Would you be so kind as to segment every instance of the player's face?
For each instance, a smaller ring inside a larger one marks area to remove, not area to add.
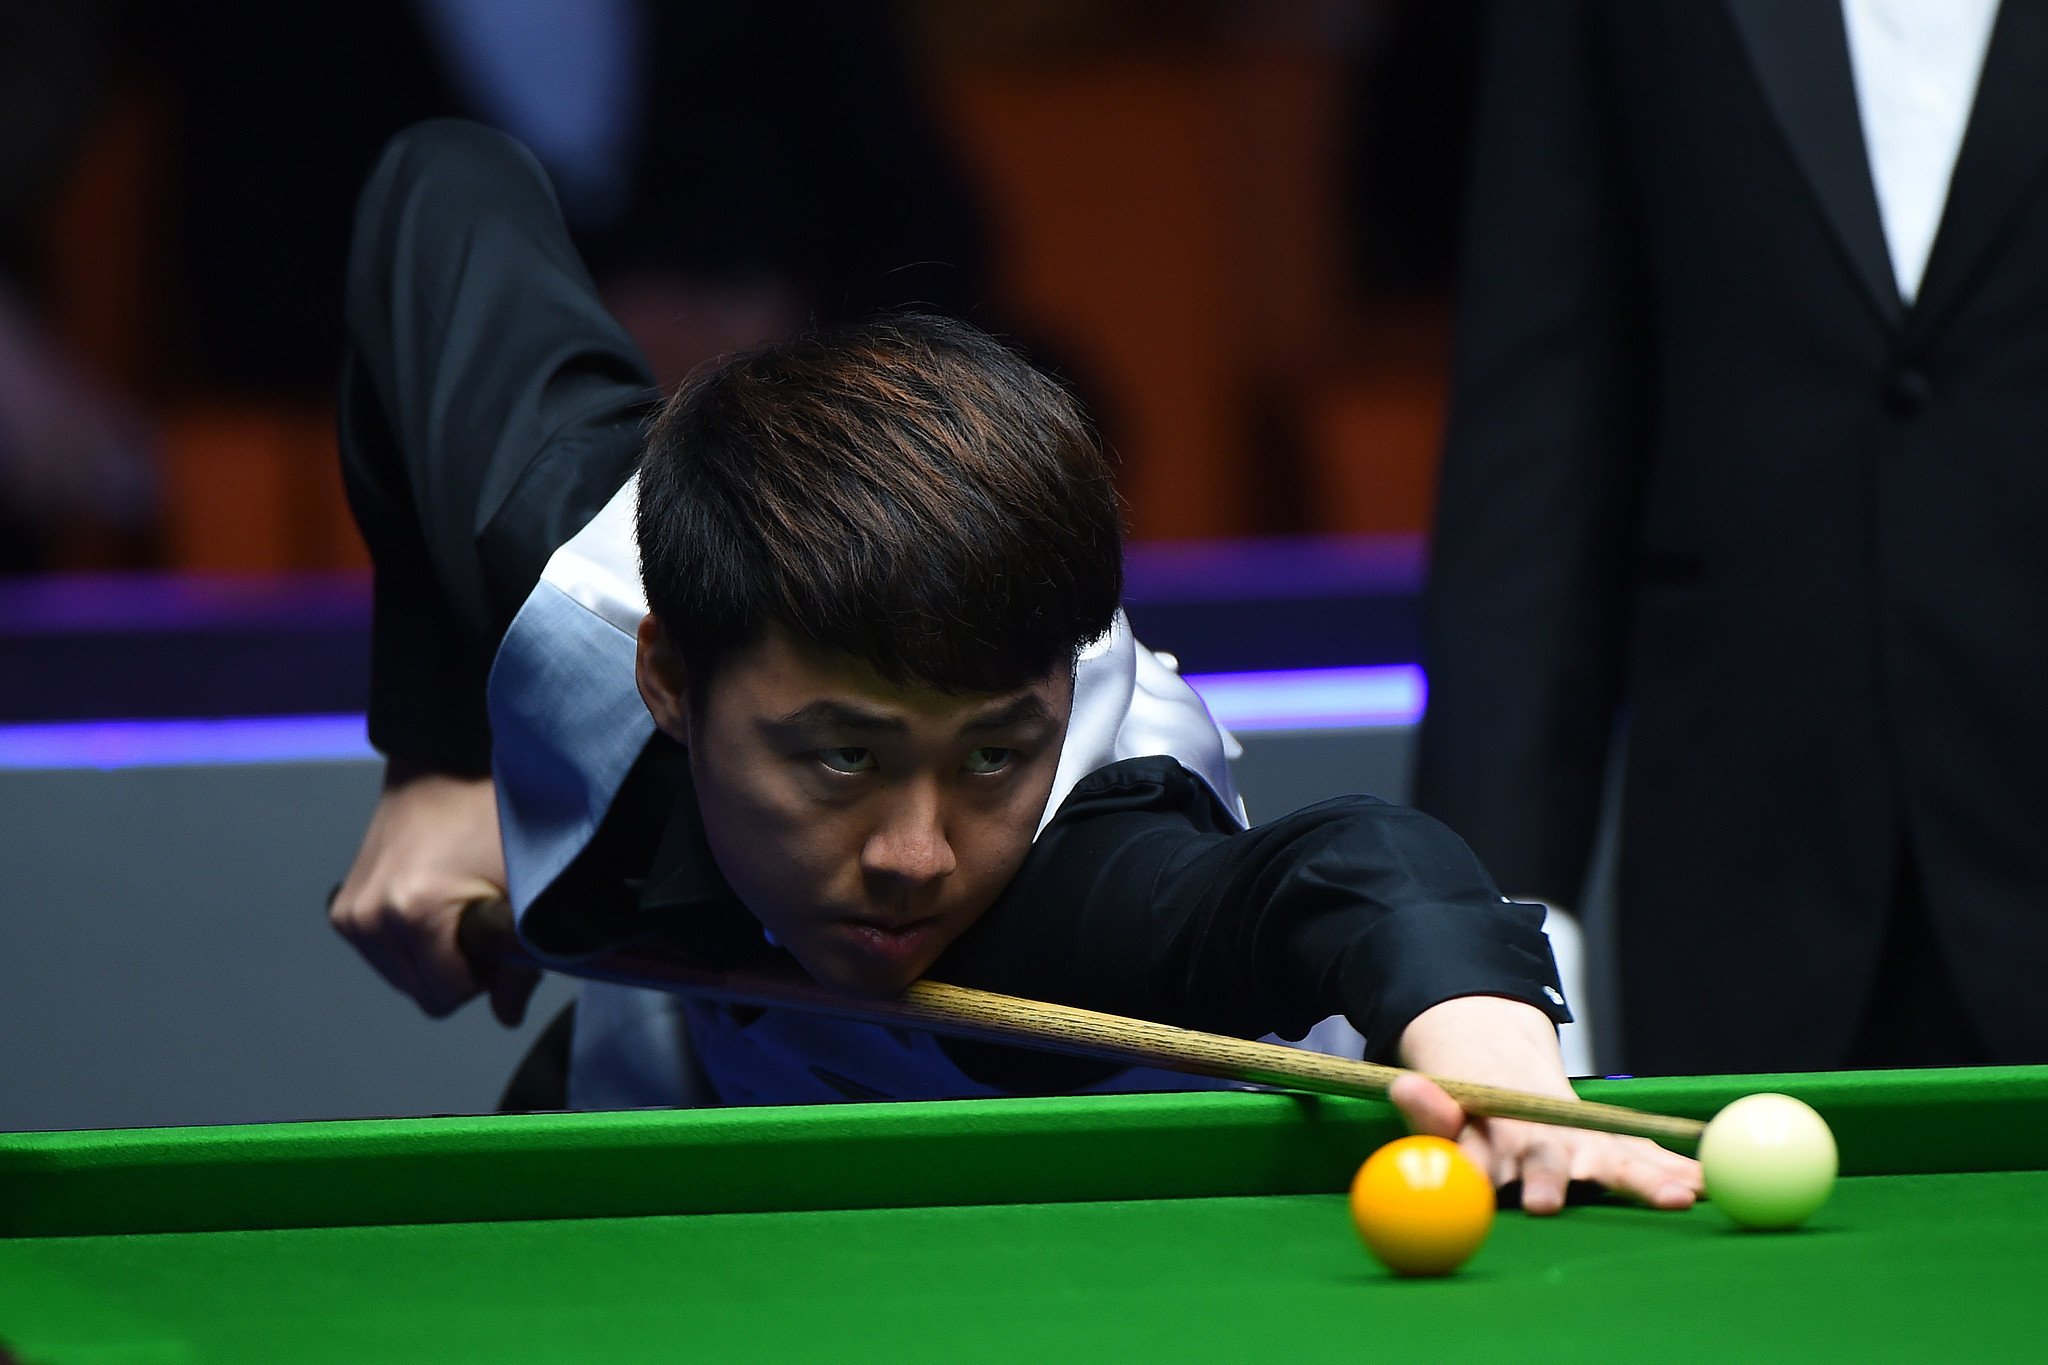
[[[655,627],[642,626],[641,689],[662,728],[687,744],[708,840],[722,872],[745,904],[815,978],[828,985],[865,994],[893,993],[915,979],[992,903],[1022,865],[1049,796],[1072,703],[1072,678],[1064,668],[1017,690],[995,694],[953,694],[887,682],[856,657],[810,648],[772,625],[760,641],[723,661],[702,714],[690,716],[680,666]]]

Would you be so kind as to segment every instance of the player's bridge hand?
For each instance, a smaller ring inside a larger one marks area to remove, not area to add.
[[[1698,1163],[1644,1139],[1500,1118],[1468,1118],[1456,1101],[1425,1075],[1400,1077],[1388,1093],[1413,1131],[1453,1139],[1498,1187],[1520,1180],[1522,1209],[1534,1215],[1554,1214],[1564,1206],[1570,1181],[1590,1182],[1658,1208],[1678,1210],[1690,1207],[1700,1195],[1701,1181]]]
[[[428,1015],[441,1018],[488,989],[494,1015],[509,1028],[520,1023],[540,973],[519,965],[494,965],[485,976],[459,949],[456,930],[465,905],[504,897],[505,871],[492,781],[428,773],[407,773],[394,765],[347,878],[336,890],[327,908],[331,924],[393,985],[413,998]]]
[[[1570,1181],[1587,1181],[1661,1209],[1685,1209],[1694,1203],[1703,1188],[1699,1163],[1647,1140],[1516,1120],[1471,1117],[1425,1074],[1398,1078],[1388,1092],[1412,1130],[1455,1140],[1497,1187],[1520,1180],[1525,1212],[1550,1215],[1563,1208]],[[1402,1037],[1402,1063],[1420,1072],[1561,1097],[1572,1097],[1550,1020],[1531,1006],[1499,997],[1475,996],[1444,1001],[1419,1015]]]

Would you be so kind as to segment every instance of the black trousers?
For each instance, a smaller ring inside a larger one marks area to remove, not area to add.
[[[1932,925],[1917,870],[1910,856],[1903,859],[1876,980],[1846,1064],[1851,1069],[1898,1068],[1982,1065],[1992,1060],[1969,1018]]]

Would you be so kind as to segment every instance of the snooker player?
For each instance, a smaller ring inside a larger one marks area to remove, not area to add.
[[[557,960],[656,939],[716,968],[796,963],[827,987],[890,994],[920,976],[1239,1036],[1300,1035],[1323,1016],[1346,1014],[1374,1056],[1450,1076],[1569,1096],[1554,1025],[1567,1017],[1537,907],[1508,903],[1457,837],[1422,814],[1360,796],[1325,803],[1247,831],[1216,728],[1192,690],[1131,637],[1121,615],[1120,513],[1105,458],[1071,398],[1012,352],[963,323],[903,316],[774,345],[723,364],[661,404],[634,347],[597,301],[537,163],[509,139],[472,125],[440,121],[396,138],[364,189],[351,257],[340,435],[349,494],[377,565],[371,736],[390,761],[385,790],[331,917],[370,962],[435,1015],[488,988],[501,1018],[517,1019],[533,977],[503,969],[484,982],[454,941],[464,903],[509,894],[525,942]],[[1199,1081],[809,1015],[588,984],[578,1005],[570,1075],[572,1104],[771,1103],[1197,1086]],[[1554,1211],[1569,1179],[1594,1180],[1669,1208],[1692,1203],[1696,1165],[1641,1140],[1464,1116],[1438,1087],[1415,1076],[1393,1093],[1413,1125],[1462,1140],[1498,1182],[1522,1180],[1525,1208]]]

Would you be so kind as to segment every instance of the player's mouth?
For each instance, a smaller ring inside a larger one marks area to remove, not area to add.
[[[942,918],[935,915],[908,921],[891,921],[878,919],[848,918],[840,921],[857,952],[873,961],[898,966],[915,958],[928,943]]]

